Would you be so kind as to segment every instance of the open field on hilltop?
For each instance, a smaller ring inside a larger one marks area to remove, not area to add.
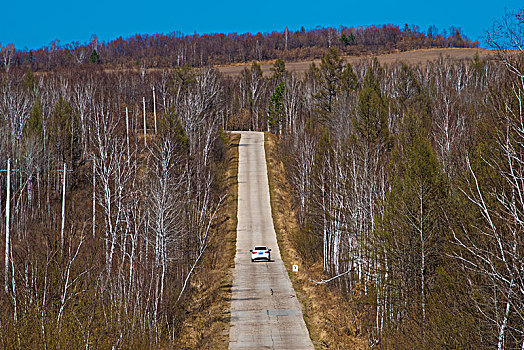
[[[346,61],[353,64],[376,57],[381,64],[389,64],[400,61],[410,64],[424,64],[428,62],[437,60],[441,57],[448,57],[458,59],[463,59],[472,58],[478,52],[480,58],[495,58],[495,51],[490,49],[472,48],[436,48],[434,49],[424,49],[392,53],[375,56],[345,56]],[[320,63],[320,59],[310,60],[295,62],[286,62],[286,69],[298,73],[303,73],[308,70],[311,62]],[[239,76],[245,67],[249,67],[252,63],[246,63],[242,64],[228,65],[216,67],[222,73],[229,76]],[[270,61],[265,61],[260,63],[264,76],[270,75],[274,60]]]
[[[375,56],[371,55],[357,56],[343,56],[345,60],[353,65],[359,62],[370,60],[376,57],[381,64],[391,64],[397,62],[404,62],[408,64],[425,64],[425,63],[438,60],[440,57],[456,59],[472,59],[477,52],[481,59],[496,59],[496,51],[491,49],[473,48],[435,48],[433,49],[423,49],[383,54]],[[214,66],[220,72],[226,76],[239,77],[244,68],[249,68],[252,62],[227,65],[218,65]],[[287,70],[302,74],[308,70],[311,63],[320,64],[320,59],[291,62],[285,61]],[[267,77],[271,75],[271,69],[276,59],[272,60],[258,62],[260,65],[264,76]],[[131,68],[123,68],[107,67],[103,70],[109,73],[119,71],[141,72],[139,67]],[[161,72],[167,68],[146,68],[146,72]],[[34,74],[42,74],[39,71]],[[171,67],[166,70],[172,70]]]

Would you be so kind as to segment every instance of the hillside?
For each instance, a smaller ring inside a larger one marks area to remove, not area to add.
[[[35,50],[20,50],[11,45],[0,47],[2,58],[0,66],[22,67],[33,71],[48,71],[59,68],[80,66],[85,69],[101,66],[106,69],[127,68],[169,68],[185,66],[198,67],[241,63],[270,60],[279,58],[288,62],[296,62],[318,59],[324,55],[329,48],[335,47],[343,54],[351,56],[378,55],[418,49],[445,48],[474,48],[479,46],[478,42],[469,40],[460,29],[452,27],[448,35],[444,30],[441,34],[436,27],[431,27],[426,31],[421,31],[419,27],[406,25],[402,28],[396,25],[387,24],[356,27],[319,27],[307,30],[303,28],[298,31],[274,31],[270,33],[226,33],[184,35],[179,32],[164,34],[143,35],[139,34],[126,38],[121,37],[107,42],[99,41],[95,35],[90,41],[82,44],[78,42],[62,45],[55,41],[48,46]]]
[[[434,48],[430,49],[423,49],[374,55],[365,55],[361,56],[349,55],[343,55],[344,60],[352,64],[367,61],[376,57],[381,64],[391,64],[397,62],[403,62],[409,64],[424,64],[430,61],[435,61],[440,58],[459,59],[472,59],[477,53],[480,59],[494,59],[496,54],[495,50],[475,48]],[[244,68],[249,68],[251,63],[219,65],[215,67],[222,73],[227,76],[239,76]],[[286,62],[286,69],[291,72],[302,74],[308,70],[312,62],[319,64],[321,59],[308,60],[293,62]],[[272,73],[271,69],[274,63],[274,60],[259,62],[264,76],[268,76]]]

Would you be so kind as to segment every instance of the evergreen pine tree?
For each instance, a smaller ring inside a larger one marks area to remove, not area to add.
[[[267,113],[267,117],[268,127],[269,131],[275,132],[275,127],[278,126],[278,131],[281,135],[282,131],[282,121],[285,115],[283,101],[285,90],[286,88],[284,82],[280,82],[276,87],[274,92],[271,97],[269,107]]]
[[[359,84],[358,79],[350,63],[347,63],[347,64],[342,74],[341,81],[341,90],[346,92],[348,94],[353,91],[357,91],[359,87]]]
[[[330,48],[327,54],[321,59],[320,70],[320,88],[315,97],[318,111],[321,115],[322,119],[325,119],[332,110],[338,93],[340,89],[340,83],[342,79],[344,67],[344,61],[339,55],[337,48]]]
[[[423,348],[426,343],[426,322],[428,315],[430,291],[434,288],[437,268],[444,257],[442,250],[447,225],[441,211],[448,199],[448,186],[438,160],[426,135],[427,133],[419,116],[407,115],[405,122],[405,130],[399,138],[399,142],[393,151],[391,171],[394,175],[391,184],[391,190],[387,197],[384,214],[379,221],[378,238],[381,248],[381,264],[388,267],[388,290],[387,294],[391,296],[393,312],[403,315],[412,320],[416,320],[420,328],[420,337],[413,335],[414,347]],[[402,330],[402,319],[394,328]]]
[[[353,121],[354,126],[360,139],[366,144],[375,144],[379,142],[387,142],[389,135],[387,120],[387,114],[386,105],[381,93],[373,68],[370,67],[365,77],[362,89],[359,93],[357,102],[356,115]]]
[[[283,79],[286,72],[285,62],[281,59],[280,58],[275,61],[275,62],[271,70],[273,73],[271,78],[272,78],[275,83],[281,82]]]
[[[58,163],[66,162],[70,164],[74,167],[78,165],[82,153],[81,142],[81,138],[80,121],[77,113],[74,112],[70,104],[61,97],[60,97],[53,110],[49,123],[49,139],[51,146],[55,150]]]
[[[165,139],[167,139],[174,142],[181,155],[186,155],[189,151],[189,140],[179,118],[172,107],[168,108],[163,118],[159,119],[158,130],[158,138],[161,142]]]
[[[94,49],[91,54],[90,57],[90,62],[96,64],[100,63],[100,58],[96,50],[97,49]]]
[[[37,97],[34,103],[28,120],[24,127],[23,132],[24,138],[32,136],[38,136],[39,138],[43,138],[43,125],[42,112],[41,101],[39,97]]]

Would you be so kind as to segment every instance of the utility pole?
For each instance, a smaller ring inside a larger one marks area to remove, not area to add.
[[[8,159],[7,164],[7,187],[6,210],[6,234],[5,245],[6,243],[5,250],[5,269],[4,271],[5,275],[4,280],[4,284],[5,292],[8,293],[8,284],[9,262],[10,236],[10,178],[11,166],[10,159]]]
[[[129,121],[128,108],[127,106],[125,111],[126,113],[126,131],[127,149],[127,155],[128,163],[129,165],[130,154],[129,137]]]
[[[93,233],[93,238],[95,238],[95,234],[96,222],[95,223],[96,208],[95,185],[95,162],[93,159],[93,195],[92,199],[93,203],[92,202],[93,225],[92,223],[93,229],[92,227]]]
[[[6,209],[6,229],[5,250],[5,254],[4,287],[6,294],[8,291],[8,281],[9,267],[10,245],[10,189],[11,185],[10,177],[11,171],[18,171],[18,169],[11,169],[11,162],[10,157],[7,161],[7,170],[2,169],[1,171],[7,171],[7,186]]]
[[[285,32],[285,49],[287,52],[288,46],[288,28],[286,25]]]
[[[64,238],[65,218],[65,200],[66,194],[65,196],[66,190],[66,175],[67,171],[71,172],[72,170],[67,169],[66,164],[64,161],[63,168],[63,169],[57,171],[62,171],[64,172],[63,176],[62,191],[62,211],[61,232],[61,248],[63,252],[64,244]]]
[[[147,146],[147,136],[146,116],[145,101],[145,97],[143,97],[143,114],[144,132],[144,141],[146,148]]]
[[[97,159],[92,158],[88,160],[91,160],[93,163],[92,186],[93,187],[92,198],[92,232],[93,238],[95,238],[96,220],[96,209],[95,184],[95,179],[96,181],[95,174],[95,160]],[[127,113],[127,109],[126,107],[126,111]]]
[[[156,100],[155,89],[154,84],[152,88],[153,94],[153,104],[154,118],[155,134],[157,134],[157,122],[156,105]]]

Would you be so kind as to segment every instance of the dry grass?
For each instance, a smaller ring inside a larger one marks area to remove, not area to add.
[[[367,339],[361,335],[362,331],[360,317],[352,309],[347,301],[343,299],[339,293],[331,290],[325,285],[317,285],[313,281],[322,279],[322,266],[305,266],[303,262],[295,249],[291,239],[297,235],[298,225],[292,208],[290,187],[286,180],[284,167],[278,155],[275,135],[266,133],[265,142],[265,147],[270,190],[272,213],[279,246],[283,260],[289,274],[298,298],[303,306],[304,318],[316,349],[367,349]],[[293,264],[299,265],[299,273],[290,272]]]
[[[423,64],[440,59],[439,57],[455,59],[472,59],[478,53],[480,59],[494,59],[496,54],[496,50],[477,48],[436,48],[432,49],[423,49],[410,51],[398,52],[377,56],[377,58],[381,64],[389,64],[397,62],[403,62],[409,64]],[[373,58],[371,56],[367,56],[365,57],[348,57],[348,61],[353,64],[361,60]]]
[[[192,282],[193,297],[189,309],[185,311],[189,316],[185,321],[178,340],[177,349],[228,349],[229,341],[230,305],[231,297],[232,273],[236,248],[237,208],[238,186],[237,180],[238,166],[238,146],[241,135],[227,134],[229,141],[229,148],[228,152],[229,166],[226,173],[226,184],[229,196],[222,210],[224,221],[222,228],[214,238],[213,246],[209,248],[210,252],[203,263],[203,272],[196,275]]]
[[[472,59],[477,52],[481,59],[496,59],[496,50],[477,48],[435,48],[433,49],[421,49],[409,51],[397,52],[379,55],[343,56],[345,60],[353,65],[361,62],[370,60],[376,57],[381,64],[391,64],[397,62],[403,62],[409,64],[419,64],[423,65],[429,62],[438,60],[441,57],[455,59]],[[253,62],[235,63],[224,65],[217,65],[213,66],[226,76],[238,77],[245,68],[249,68]],[[286,69],[301,74],[305,73],[309,68],[312,62],[319,64],[321,59],[310,59],[304,61],[286,62]],[[259,62],[264,76],[270,76],[272,73],[271,69],[276,59]],[[137,73],[141,71],[140,67],[128,68],[105,67],[103,70],[110,73],[115,72],[133,72]],[[174,68],[147,68],[146,72],[158,72],[164,70],[170,71]],[[46,74],[41,72],[37,72],[34,74]]]
[[[472,59],[477,52],[480,58],[487,59],[495,58],[495,50],[475,48],[436,48],[434,49],[424,49],[386,54],[375,56],[345,56],[345,60],[353,65],[359,62],[372,59],[376,57],[381,64],[391,64],[397,62],[404,62],[410,64],[425,64],[428,62],[437,60],[441,57],[448,57],[454,59]],[[217,69],[225,75],[230,76],[239,76],[244,68],[249,68],[252,63],[245,63],[243,64],[235,64],[231,65],[217,66]],[[295,62],[286,62],[286,67],[288,71],[294,71],[297,73],[302,74],[308,70],[311,62],[320,63],[320,59]],[[260,63],[264,76],[268,76],[272,73],[271,69],[275,60],[265,61]]]

